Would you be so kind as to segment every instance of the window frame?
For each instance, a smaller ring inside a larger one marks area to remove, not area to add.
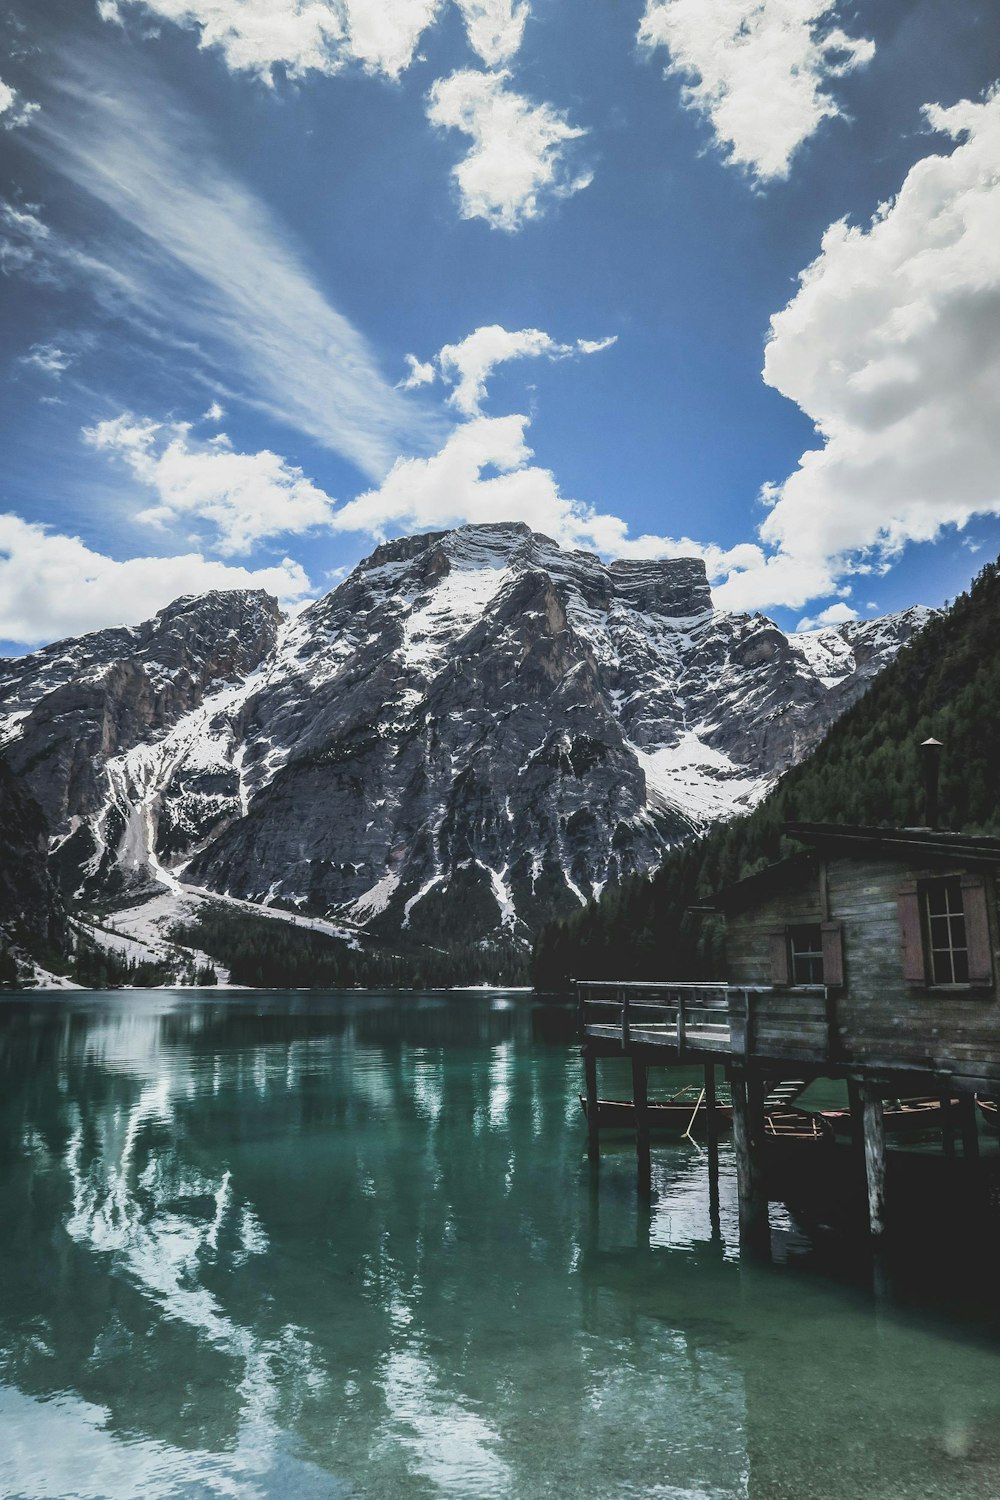
[[[818,917],[810,921],[801,920],[788,922],[768,933],[771,983],[774,987],[814,992],[841,989],[844,985],[843,930],[840,921],[823,920]],[[811,951],[812,956],[820,957],[822,977],[819,981],[803,982],[795,979],[792,935],[807,929],[818,930],[820,947]]]
[[[897,904],[901,933],[903,978],[912,987],[936,994],[994,998],[996,970],[989,893],[993,883],[985,876],[973,870],[920,870],[903,883],[897,895]],[[954,974],[954,954],[964,954],[969,976],[962,980],[941,980],[937,978],[935,954],[951,953],[951,967]],[[937,942],[932,923],[947,923],[949,941],[944,944]],[[939,891],[945,895],[944,911],[931,909],[931,897]],[[955,920],[961,920],[964,947],[953,941]],[[960,909],[955,911],[950,902],[957,893],[960,897]]]

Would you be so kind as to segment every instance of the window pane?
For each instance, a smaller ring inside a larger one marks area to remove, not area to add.
[[[934,952],[933,957],[933,979],[936,984],[949,984],[953,982],[951,960],[951,955],[947,952]]]
[[[960,877],[948,877],[924,882],[920,888],[924,904],[925,920],[925,941],[927,942],[931,982],[938,985],[967,984],[969,975],[966,927]]]

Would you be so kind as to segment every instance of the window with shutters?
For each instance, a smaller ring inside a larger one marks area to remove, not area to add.
[[[954,875],[908,881],[899,892],[898,902],[903,949],[904,976],[909,982],[933,988],[971,988],[991,985],[993,969],[985,879],[977,874]]]
[[[820,985],[824,981],[822,935],[820,923],[791,927],[788,932],[790,981],[795,985]]]
[[[844,967],[842,930],[839,922],[827,921],[792,925],[776,929],[769,934],[771,983],[777,986],[826,986],[830,988],[842,987],[844,982]]]

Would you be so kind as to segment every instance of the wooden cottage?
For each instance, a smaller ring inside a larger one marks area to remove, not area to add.
[[[788,833],[811,848],[731,887],[717,898],[726,920],[728,986],[761,987],[753,1051],[834,1066],[838,1072],[854,1064],[886,1072],[931,1072],[986,1092],[1000,1083],[1000,927],[997,880],[1000,869],[1000,840],[929,831],[800,824],[789,826]]]
[[[884,1098],[928,1093],[942,1099],[942,1119],[956,1115],[967,1156],[977,1151],[975,1095],[1000,1095],[1000,840],[929,830],[797,824],[786,829],[806,849],[726,889],[714,902],[726,921],[727,975],[717,983],[577,982],[591,1156],[599,1155],[597,1061],[604,1056],[630,1058],[640,1173],[648,1173],[648,1074],[651,1066],[703,1062],[710,1120],[714,1118],[716,1064],[725,1066],[732,1088],[742,1223],[762,1223],[760,1154],[765,1132],[765,1100],[780,1080],[826,1076],[847,1079],[859,1146],[863,1139],[872,1232],[881,1233],[884,1213]]]

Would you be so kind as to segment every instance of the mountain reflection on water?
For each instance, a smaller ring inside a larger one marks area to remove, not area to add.
[[[31,1497],[302,1496],[611,1497],[977,1500],[1000,1493],[1000,1363],[995,1345],[961,1328],[878,1307],[863,1290],[790,1269],[741,1266],[736,1243],[734,1172],[723,1144],[719,1214],[712,1221],[704,1154],[691,1144],[657,1147],[654,1203],[640,1205],[629,1146],[609,1149],[593,1186],[578,1103],[580,1060],[554,1014],[525,997],[256,994],[222,998],[158,993],[0,1000],[0,1495]],[[778,1240],[805,1245],[787,1211],[775,1206]]]

